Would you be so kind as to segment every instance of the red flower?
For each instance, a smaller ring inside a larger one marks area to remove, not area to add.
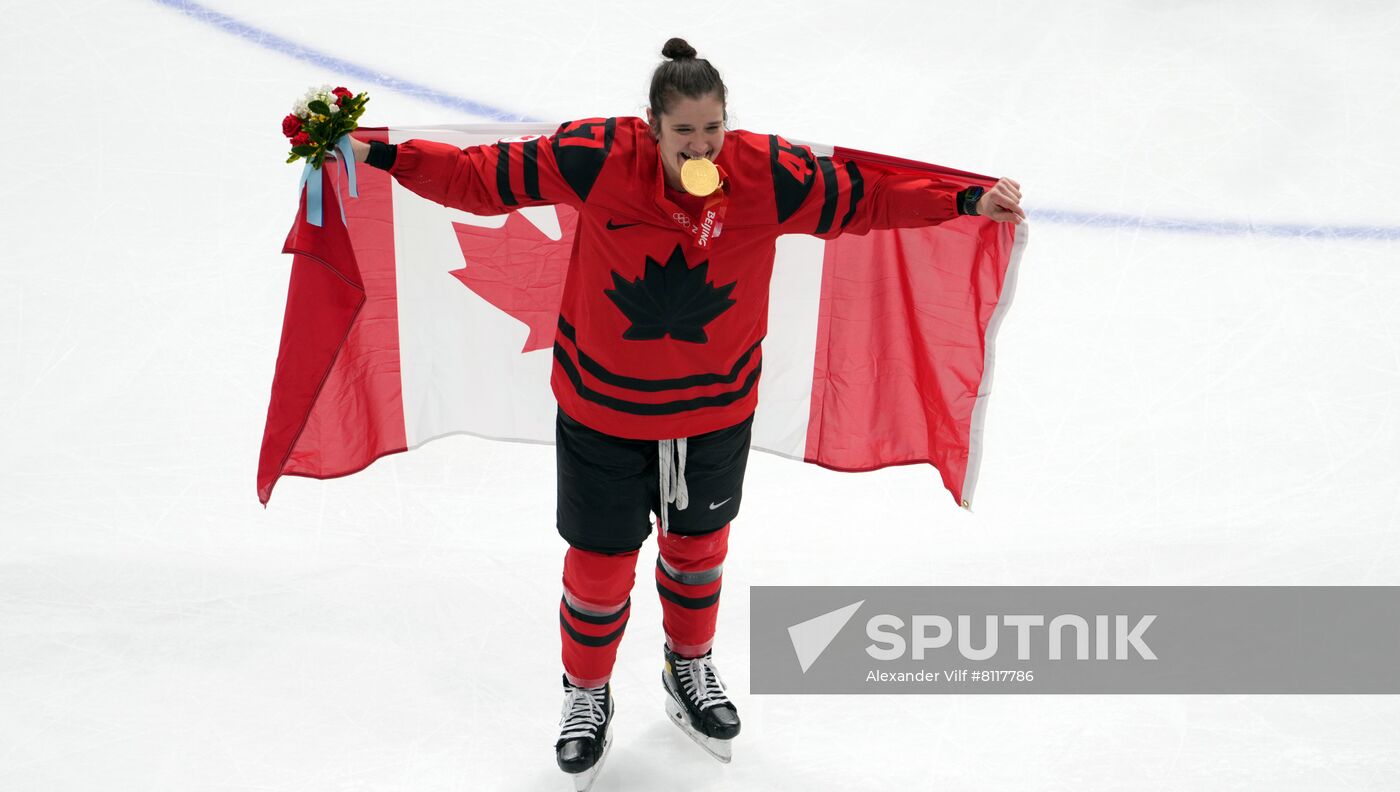
[[[293,137],[292,137],[290,142],[293,147],[307,145],[311,142],[309,136],[306,132],[299,132]]]
[[[289,114],[282,120],[282,133],[287,137],[291,138],[300,131],[302,122],[300,118],[294,114]]]
[[[337,87],[331,92],[337,97],[336,104],[339,106],[343,106],[345,100],[348,99],[353,98],[353,94],[345,87]]]

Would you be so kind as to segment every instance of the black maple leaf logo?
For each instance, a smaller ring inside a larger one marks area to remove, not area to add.
[[[644,276],[629,282],[615,271],[611,273],[615,288],[604,291],[632,323],[622,336],[628,340],[657,340],[669,335],[677,341],[704,343],[709,339],[703,327],[736,303],[729,296],[738,281],[717,287],[708,282],[708,261],[702,261],[693,268],[688,267],[681,246],[677,245],[664,267],[650,256],[646,257]]]

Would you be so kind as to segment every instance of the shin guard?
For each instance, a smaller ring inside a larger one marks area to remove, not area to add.
[[[565,554],[563,577],[564,592],[559,611],[563,663],[566,676],[572,684],[582,687],[598,687],[609,681],[618,647],[630,613],[630,591],[634,582],[638,550],[620,554],[604,554],[571,547]]]
[[[682,535],[672,531],[658,536],[659,554],[655,575],[663,613],[663,626],[667,643],[674,652],[684,657],[698,657],[710,649],[714,638],[721,584],[723,562],[726,555],[729,524],[706,534]]]

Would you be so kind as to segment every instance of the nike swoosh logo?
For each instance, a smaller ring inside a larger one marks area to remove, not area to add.
[[[718,503],[712,502],[709,507],[710,510],[715,510],[719,508],[734,498],[730,497]]]
[[[620,224],[616,224],[610,218],[605,226],[609,230],[618,230],[638,225],[640,225],[639,222]]]

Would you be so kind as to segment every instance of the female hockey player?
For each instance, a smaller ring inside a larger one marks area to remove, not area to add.
[[[1021,222],[1019,184],[1004,179],[988,190],[958,188],[924,175],[897,175],[817,156],[776,136],[726,130],[726,88],[717,70],[682,39],[670,39],[651,81],[647,118],[595,118],[563,124],[553,136],[464,148],[415,139],[396,145],[354,142],[356,159],[386,170],[405,187],[433,201],[480,215],[501,214],[527,205],[570,204],[580,213],[558,321],[551,384],[556,397],[557,530],[567,542],[559,613],[565,698],[556,750],[558,764],[582,790],[589,786],[609,748],[613,703],[609,680],[628,615],[638,555],[657,515],[659,557],[655,569],[665,637],[663,675],[669,715],[685,732],[723,762],[741,722],[711,659],[728,533],[740,506],[767,321],[768,291],[778,235],[798,233],[828,237],[880,228],[932,225],[965,214],[982,214],[1001,222]]]

